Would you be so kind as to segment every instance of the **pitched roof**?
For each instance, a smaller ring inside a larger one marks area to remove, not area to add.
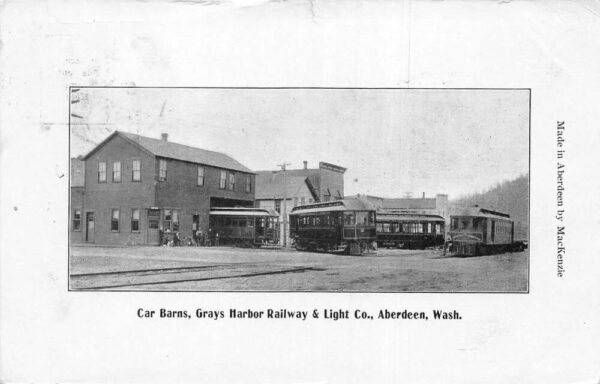
[[[152,138],[126,132],[116,131],[84,157],[87,158],[100,147],[116,134],[141,147],[155,156],[184,161],[211,166],[232,170],[248,173],[255,173],[231,157],[223,153],[212,151]]]
[[[300,191],[305,188],[310,191],[306,176],[294,176],[287,174],[285,176],[285,185],[284,182],[284,176],[282,172],[258,171],[256,178],[256,182],[255,199],[283,199],[284,195],[284,191],[287,198],[291,198],[299,195]]]

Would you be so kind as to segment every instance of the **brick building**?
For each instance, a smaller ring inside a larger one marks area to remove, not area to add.
[[[280,213],[280,239],[286,239],[285,243],[289,245],[289,219],[284,216],[284,204],[288,215],[293,207],[318,202],[322,202],[341,199],[344,197],[344,175],[346,168],[323,162],[319,162],[319,168],[308,168],[308,164],[304,160],[304,167],[300,169],[269,171],[258,171],[256,178],[256,206],[262,208],[271,208]]]
[[[73,243],[82,242],[102,244],[159,244],[159,229],[163,229],[165,233],[179,232],[181,237],[191,237],[195,228],[208,231],[208,213],[212,207],[250,207],[254,206],[255,174],[250,170],[229,156],[224,154],[169,142],[166,134],[162,134],[162,139],[155,139],[118,131],[112,134],[81,159],[84,165],[83,187],[71,187],[71,238]]]

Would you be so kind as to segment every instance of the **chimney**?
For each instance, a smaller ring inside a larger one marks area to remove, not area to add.
[[[304,166],[304,170],[308,169],[307,168],[307,161],[305,161],[307,160],[303,161]]]
[[[167,142],[168,140],[168,133],[161,133],[161,137],[162,141]]]

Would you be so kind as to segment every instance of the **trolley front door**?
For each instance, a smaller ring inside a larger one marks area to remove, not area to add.
[[[86,242],[94,243],[94,212],[87,212],[86,215]]]

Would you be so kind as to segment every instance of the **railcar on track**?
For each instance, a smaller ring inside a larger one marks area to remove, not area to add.
[[[209,214],[209,238],[212,244],[219,245],[230,245],[246,247],[273,246],[279,244],[279,215],[275,210],[260,208],[212,208]]]
[[[430,247],[440,247],[444,245],[445,237],[445,219],[441,216],[428,214],[408,212],[386,213],[378,212],[376,221],[377,227],[377,242],[379,247],[407,248],[408,249],[424,249]]]
[[[319,251],[333,253],[341,253],[359,255],[376,250],[376,228],[375,224],[376,212],[370,204],[354,199],[344,199],[335,201],[312,204],[294,207],[290,214],[290,234],[297,250]]]
[[[465,209],[459,214],[451,216],[450,236],[449,251],[454,254],[470,256],[493,254],[507,252],[522,252],[527,246],[526,241],[515,241],[514,236],[514,222],[508,214],[477,207],[470,207]]]

